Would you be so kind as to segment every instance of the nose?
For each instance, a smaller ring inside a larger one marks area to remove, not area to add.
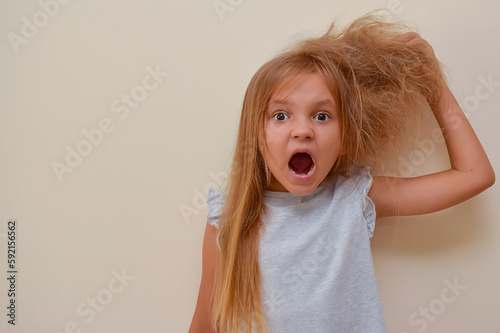
[[[314,132],[312,126],[312,124],[307,120],[303,119],[301,120],[297,119],[292,129],[292,137],[296,139],[312,139],[314,136]]]

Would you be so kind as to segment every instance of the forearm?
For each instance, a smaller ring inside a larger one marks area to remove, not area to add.
[[[473,197],[492,185],[495,181],[494,171],[484,150],[474,131],[447,85],[443,80],[441,85],[442,93],[437,106],[433,107],[434,114],[442,131],[448,151],[451,166],[449,170],[421,176],[408,178],[386,177],[374,177],[371,189],[368,194],[377,208],[377,217],[400,215],[414,215],[431,213],[453,206]],[[414,33],[408,33],[398,37],[402,41],[406,41],[408,46],[419,45],[426,51],[429,57],[434,57],[433,50],[427,42]]]
[[[469,177],[474,177],[483,182],[492,184],[495,178],[493,169],[483,148],[472,127],[449,88],[447,84],[443,80],[442,87],[442,95],[438,106],[434,113],[443,133],[448,151],[452,169],[462,172]]]
[[[494,172],[484,150],[471,126],[445,82],[443,82],[443,92],[438,107],[433,111],[443,132],[450,159],[451,169],[444,171],[422,176],[410,178],[380,177],[375,177],[369,195],[377,208],[377,217],[401,215],[414,215],[432,213],[458,204],[480,193],[493,184],[495,180]]]

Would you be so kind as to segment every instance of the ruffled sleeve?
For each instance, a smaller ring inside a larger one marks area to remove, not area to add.
[[[370,172],[371,168],[367,166],[358,167],[354,177],[356,182],[357,189],[361,197],[362,208],[364,217],[367,224],[370,239],[373,235],[375,226],[376,215],[375,204],[368,195],[368,193],[372,185],[373,179]]]
[[[216,189],[211,188],[208,193],[207,198],[208,211],[207,218],[209,223],[219,229],[219,222],[225,201],[225,194],[220,191]]]

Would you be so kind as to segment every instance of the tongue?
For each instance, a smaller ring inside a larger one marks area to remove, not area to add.
[[[309,154],[305,153],[297,153],[292,156],[292,157],[289,162],[289,166],[292,168],[295,173],[300,174],[307,174],[310,170],[312,166],[313,162]]]

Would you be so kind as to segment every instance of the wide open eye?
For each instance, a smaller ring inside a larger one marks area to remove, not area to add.
[[[285,113],[279,112],[281,113],[277,113],[273,115],[274,118],[279,121],[283,121],[289,118]]]
[[[321,121],[325,121],[329,119],[330,118],[327,114],[323,113],[318,113],[320,114],[317,114],[314,118]]]

